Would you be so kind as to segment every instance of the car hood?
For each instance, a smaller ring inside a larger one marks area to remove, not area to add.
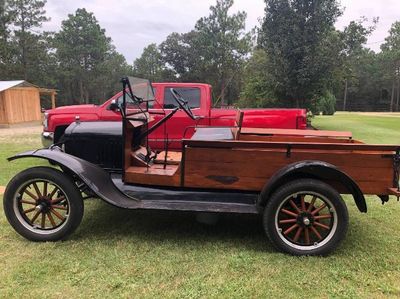
[[[63,106],[48,110],[46,112],[50,114],[66,114],[85,113],[95,113],[99,106],[91,104],[87,104],[89,105],[79,105]]]

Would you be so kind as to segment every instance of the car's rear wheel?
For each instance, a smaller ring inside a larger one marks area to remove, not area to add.
[[[281,251],[295,255],[326,255],[332,252],[344,238],[348,227],[348,213],[346,205],[338,192],[329,185],[323,182],[312,179],[300,179],[289,183],[279,188],[271,197],[267,203],[264,213],[264,228],[270,240],[275,247]]]
[[[76,186],[68,176],[61,172],[53,168],[47,167],[35,167],[23,171],[15,176],[8,185],[3,200],[4,208],[7,219],[12,226],[19,234],[28,239],[34,241],[55,241],[64,239],[76,229],[82,220],[84,207],[81,195]]]

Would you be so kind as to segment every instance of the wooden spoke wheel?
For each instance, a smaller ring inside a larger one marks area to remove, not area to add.
[[[36,230],[55,230],[65,224],[68,217],[69,209],[69,202],[68,198],[60,187],[49,181],[41,180],[34,180],[26,183],[18,192],[14,207],[15,209],[15,213],[25,221],[29,228]]]
[[[286,241],[301,246],[311,246],[315,247],[319,245],[319,243],[323,242],[332,235],[331,232],[337,227],[337,214],[331,202],[322,195],[312,192],[304,191],[291,195],[282,202],[276,215],[276,226],[282,237]]]
[[[65,238],[68,235],[79,225],[83,215],[83,203],[81,195],[75,184],[66,176],[61,172],[53,168],[43,167],[34,167],[26,170],[20,173],[12,179],[8,186],[4,196],[4,208],[8,220],[15,230],[23,236],[31,240],[38,241],[53,241]]]
[[[264,215],[264,224],[267,234],[274,245],[282,251],[297,255],[324,255],[330,253],[339,243],[344,238],[348,224],[348,216],[347,209],[340,195],[330,186],[320,181],[309,179],[304,179],[295,181],[283,186],[273,194],[266,207]]]

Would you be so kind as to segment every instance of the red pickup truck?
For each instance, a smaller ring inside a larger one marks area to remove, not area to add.
[[[176,89],[188,102],[195,115],[202,117],[197,121],[197,125],[210,126],[233,126],[235,121],[236,109],[212,108],[212,88],[209,84],[189,83],[153,83],[156,101],[151,104],[149,111],[158,112],[167,111],[175,108],[177,104],[170,91],[170,87]],[[65,130],[69,125],[77,119],[81,121],[121,121],[121,115],[117,108],[113,103],[117,103],[122,100],[122,92],[115,95],[101,105],[77,105],[60,107],[45,111],[44,126],[44,130],[42,134],[42,141],[44,146],[48,146],[59,141]],[[243,127],[271,128],[294,129],[306,129],[307,123],[305,109],[244,109],[244,114]],[[178,111],[168,123],[167,128],[161,127],[154,131],[150,136],[151,146],[155,149],[164,147],[164,130],[167,131],[170,149],[180,149],[182,137],[190,138],[194,131],[186,128],[195,126],[196,122],[188,118],[182,111]],[[154,114],[156,121],[162,118],[162,115]]]

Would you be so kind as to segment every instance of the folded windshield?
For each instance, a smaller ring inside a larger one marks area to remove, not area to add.
[[[139,78],[133,77],[128,77],[129,82],[134,96],[142,101],[154,101],[155,96],[154,95],[153,89],[150,81],[146,79]]]

